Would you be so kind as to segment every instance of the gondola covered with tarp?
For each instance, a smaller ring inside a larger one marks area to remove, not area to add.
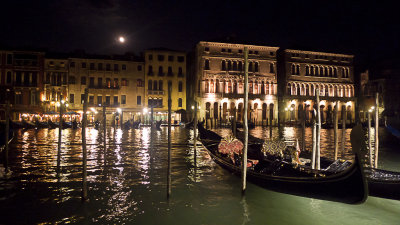
[[[323,172],[312,170],[301,166],[294,161],[272,160],[259,151],[248,145],[247,179],[248,181],[265,188],[273,191],[300,196],[326,200],[354,204],[361,203],[366,200],[368,190],[362,169],[356,155],[354,163],[347,167],[337,168]],[[242,168],[241,163],[241,156],[243,145],[241,141],[233,137],[223,138],[217,134],[204,128],[202,124],[199,124],[198,128],[201,141],[206,150],[215,162],[224,168],[237,175],[241,175]],[[279,143],[278,146],[270,148],[279,148]]]

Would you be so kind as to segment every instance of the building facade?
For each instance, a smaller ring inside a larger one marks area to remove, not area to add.
[[[22,119],[22,116],[28,113],[39,113],[43,112],[41,100],[43,93],[44,60],[44,52],[26,51],[0,51],[0,71],[1,75],[0,96],[0,104],[2,105],[0,114],[2,119],[6,118],[4,112],[6,100],[7,98],[11,105],[11,118],[14,120]]]
[[[68,95],[68,110],[81,112],[83,107],[82,101],[84,96],[84,91],[87,87],[89,91],[88,98],[89,114],[88,118],[90,122],[103,118],[101,112],[104,104],[106,108],[107,123],[114,123],[118,121],[120,125],[121,123],[129,119],[139,120],[144,104],[144,63],[140,61],[135,61],[124,59],[111,59],[96,57],[89,57],[85,58],[69,58]]]
[[[314,107],[315,97],[315,90],[318,88],[320,92],[320,97],[321,119],[322,123],[332,123],[334,105],[339,101],[339,119],[341,119],[341,111],[345,110],[347,112],[346,117],[346,122],[352,122],[355,118],[355,105],[356,101],[354,85],[353,55],[349,55],[287,49],[281,51],[279,55],[279,74],[278,79],[279,87],[280,107],[279,112],[280,122],[298,121],[300,117],[299,113],[305,108],[306,114],[306,121],[310,122],[312,118],[312,112]]]
[[[147,109],[143,112],[148,114],[151,113],[151,109],[153,109],[153,116],[154,120],[167,120],[168,108],[168,85],[172,85],[171,99],[172,123],[177,123],[182,121],[186,121],[186,95],[186,54],[187,53],[164,49],[151,49],[145,51],[144,55],[145,59],[145,85],[146,89],[145,100]],[[146,121],[148,122],[150,117],[147,114]]]
[[[210,42],[199,42],[196,47],[195,51],[194,68],[194,88],[196,93],[194,98],[198,103],[200,107],[199,114],[200,119],[204,119],[214,125],[221,123],[228,123],[235,115],[238,121],[243,121],[244,68],[244,47],[248,47],[249,69],[249,88],[248,119],[258,125],[276,124],[278,114],[277,95],[277,60],[276,55],[278,48],[274,47]]]
[[[68,59],[50,58],[46,57],[44,65],[45,71],[43,86],[44,88],[42,99],[43,107],[43,112],[51,112],[51,111],[55,112],[59,111],[59,107],[58,102],[61,100],[67,100],[68,96],[68,73],[69,75],[68,66]]]

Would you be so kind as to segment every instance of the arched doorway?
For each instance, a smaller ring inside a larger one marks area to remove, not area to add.
[[[212,117],[214,117],[215,127],[217,122],[220,118],[219,117],[218,102],[215,102],[213,108],[214,112],[214,116]]]
[[[238,121],[242,121],[243,113],[243,103],[239,103],[238,106],[237,115],[237,119]]]
[[[267,121],[267,104],[265,103],[263,103],[262,108],[262,119],[264,125],[264,121]],[[266,125],[268,125],[268,122],[266,122]]]
[[[270,113],[269,117],[270,125],[272,125],[272,121],[274,120],[274,105],[272,102],[269,106],[269,115]]]
[[[227,118],[227,102],[224,102],[223,105],[223,115],[222,118],[223,116],[223,121],[226,122]]]
[[[211,103],[207,102],[206,105],[206,119],[205,117],[206,120],[210,118]]]

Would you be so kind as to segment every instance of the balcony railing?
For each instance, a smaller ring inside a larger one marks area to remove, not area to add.
[[[93,89],[120,89],[120,86],[109,86],[111,87],[100,85],[89,85],[88,88]]]
[[[164,95],[164,91],[162,90],[148,90],[148,95]]]

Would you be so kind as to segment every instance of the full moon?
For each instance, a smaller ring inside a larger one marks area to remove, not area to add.
[[[121,36],[119,38],[119,42],[122,43],[126,42],[125,41],[125,38]]]

